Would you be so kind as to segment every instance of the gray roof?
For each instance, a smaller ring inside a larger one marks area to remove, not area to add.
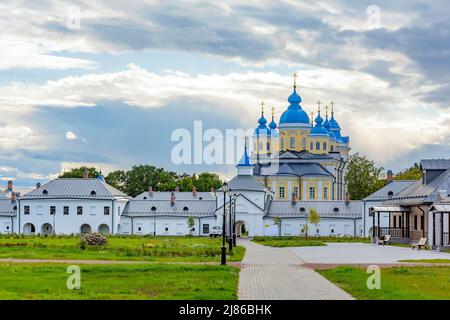
[[[427,170],[446,170],[450,168],[450,159],[425,159],[420,162],[422,169]]]
[[[422,179],[418,180],[414,183],[399,193],[394,197],[392,199],[385,202],[388,205],[418,205],[424,203],[430,204],[434,202],[436,195],[439,190],[445,190],[450,191],[450,169],[448,169],[442,173],[434,179],[427,184],[424,184]]]
[[[47,183],[23,196],[21,200],[28,199],[65,198],[79,198],[102,199],[129,198],[128,196],[120,191],[107,184],[101,180],[96,178],[92,179],[70,178],[71,179],[62,178],[58,178]],[[94,190],[95,195],[91,194]]]
[[[1,199],[0,202],[0,216],[15,216],[17,212],[17,201],[16,203],[12,203],[10,199]]]
[[[394,180],[388,184],[387,185],[368,196],[363,200],[368,201],[382,201],[387,200],[394,196],[398,195],[398,193],[402,191],[416,182],[415,180]],[[392,195],[388,194],[392,191]]]
[[[252,175],[238,175],[228,182],[228,187],[230,191],[237,190],[258,191],[264,191],[268,189],[259,181]],[[222,188],[218,189],[222,191]]]
[[[174,206],[171,206],[170,200],[139,200],[133,199],[128,202],[123,211],[123,215],[128,216],[150,216],[159,215],[182,216],[192,216],[196,217],[209,216],[213,216],[216,209],[216,200],[177,200]],[[183,209],[187,208],[187,210]]]
[[[192,192],[174,192],[176,200],[216,200],[214,193],[208,192],[197,192],[195,198]],[[148,191],[146,191],[135,197],[134,199],[139,200],[170,200],[171,196],[171,192],[159,192],[153,191],[151,197]]]
[[[345,201],[297,201],[294,206],[291,201],[285,201],[275,200],[271,202],[267,217],[304,217],[309,213],[309,209],[312,208],[316,209],[319,215],[324,218],[362,218],[362,201],[349,201],[347,205]],[[300,211],[303,207],[304,211]]]
[[[265,165],[260,166],[260,170],[258,174],[265,176],[272,175],[276,175],[299,176],[297,177],[306,176],[331,176],[332,174],[321,165],[317,163],[282,163],[278,166],[263,166]]]
[[[0,190],[0,199],[7,199],[8,198],[5,192],[4,192]]]

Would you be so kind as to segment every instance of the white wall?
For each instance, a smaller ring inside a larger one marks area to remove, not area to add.
[[[120,222],[121,226],[121,234],[148,235],[154,235],[154,231],[156,230],[156,235],[184,236],[189,234],[189,229],[187,223],[188,217],[179,217],[157,216],[156,218],[149,216],[147,217],[136,217],[132,218],[128,217],[122,217]],[[192,235],[199,236],[209,235],[209,233],[203,233],[203,226],[208,224],[210,232],[212,228],[216,223],[216,217],[204,217],[200,218],[200,226],[199,223],[199,218],[194,217],[195,224],[193,228]]]
[[[6,234],[17,233],[17,219],[16,217],[12,217],[12,219],[8,216],[0,216],[0,234]]]
[[[354,236],[356,230],[356,236],[362,236],[362,223],[361,219],[353,220],[355,219],[333,218],[322,218],[317,226],[308,223],[308,235],[315,236]],[[302,231],[306,222],[304,218],[282,218],[281,225],[281,236],[295,236],[304,235]],[[264,230],[263,235],[270,236],[278,236],[279,234],[278,226],[274,225],[273,218],[264,218]]]
[[[119,207],[123,210],[126,202],[122,201],[115,201],[113,207],[113,200],[77,199],[69,200],[49,199],[37,200],[20,200],[20,232],[24,234],[24,226],[28,223],[34,224],[35,229],[35,233],[41,233],[42,226],[47,223],[54,227],[56,234],[63,234],[80,233],[82,224],[88,224],[91,228],[92,232],[99,232],[99,226],[103,224],[107,225],[110,234],[114,228],[114,233],[116,233],[119,222],[120,224]],[[56,213],[54,216],[50,214],[50,206],[56,206]],[[69,214],[64,216],[63,212],[64,205],[69,207]],[[83,211],[82,215],[77,215],[77,206],[83,207]],[[110,207],[109,215],[104,215],[104,207]],[[28,205],[30,209],[30,215],[25,215],[25,208]]]

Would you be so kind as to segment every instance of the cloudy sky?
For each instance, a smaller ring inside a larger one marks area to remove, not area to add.
[[[345,135],[350,135],[352,151],[363,153],[380,165],[398,172],[423,158],[450,157],[450,6],[447,1],[346,1],[290,1],[127,1],[1,1],[0,6],[0,180],[15,179],[18,185],[26,186],[45,181],[74,166],[92,164],[106,172],[118,168],[128,169],[134,164],[148,163],[181,172],[215,171],[225,176],[233,175],[234,169],[231,165],[175,165],[171,160],[171,151],[175,143],[169,138],[176,128],[193,129],[194,120],[202,120],[204,129],[254,128],[259,115],[258,103],[263,99],[268,106],[274,106],[277,120],[285,109],[292,86],[292,73],[298,73],[298,86],[306,111],[316,111],[316,101],[335,102],[335,113]]]

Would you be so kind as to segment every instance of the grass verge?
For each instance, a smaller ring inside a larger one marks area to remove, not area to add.
[[[0,299],[24,299],[28,300],[67,299],[73,300],[84,299],[127,299],[176,300],[183,299],[192,300],[229,299],[233,300],[237,299],[237,291],[239,268],[227,266],[193,265],[184,264],[180,265],[155,264],[147,265],[81,265],[81,290],[67,290],[66,281],[71,274],[66,273],[67,265],[57,264],[32,265],[0,263]]]
[[[450,299],[450,267],[405,267],[385,268],[381,269],[381,289],[377,289],[369,290],[366,283],[369,276],[364,269],[352,267],[336,267],[338,268],[327,270],[316,270],[322,275],[358,299],[369,300],[427,300]]]
[[[254,237],[253,241],[260,244],[268,246],[277,247],[291,247],[314,246],[325,246],[327,242],[350,242],[355,243],[357,242],[370,243],[370,238],[352,237],[310,237],[306,238],[297,236],[297,237],[292,236],[272,237],[266,236],[268,237]]]
[[[220,239],[216,239],[201,237],[159,237],[117,236],[108,237],[108,246],[81,246],[79,236],[25,236],[9,235],[0,237],[0,258],[32,259],[79,260],[121,260],[167,262],[199,262],[220,261],[220,255],[221,243]],[[238,246],[228,256],[228,261],[242,261],[246,248]]]

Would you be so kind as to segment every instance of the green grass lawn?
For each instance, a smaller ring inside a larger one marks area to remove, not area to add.
[[[36,299],[40,300],[49,299],[154,299],[174,300],[183,299],[193,300],[218,299],[237,299],[237,290],[239,269],[228,266],[194,265],[185,264],[181,265],[154,264],[140,265],[81,265],[81,290],[67,290],[66,281],[71,274],[66,273],[67,265],[57,264],[16,264],[0,263],[0,299]]]
[[[197,262],[220,261],[221,240],[203,237],[156,237],[120,236],[108,237],[108,245],[101,247],[87,247],[83,250],[80,246],[80,238],[76,236],[56,236],[52,237],[34,236],[17,236],[5,235],[0,237],[0,258],[37,259],[114,260],[135,260],[169,262]],[[229,261],[241,261],[245,252],[245,248],[238,246],[228,258]]]
[[[277,247],[291,247],[314,246],[324,246],[328,242],[359,242],[370,243],[370,238],[350,237],[316,237],[312,236],[307,238],[298,236],[292,236],[272,237],[266,236],[268,237],[254,237],[253,241],[260,244],[268,246]]]
[[[399,262],[413,262],[430,263],[450,263],[450,259],[424,259],[416,260],[410,259],[412,260],[399,260]]]
[[[365,269],[350,267],[338,267],[338,268],[327,270],[316,270],[321,274],[334,283],[358,299],[369,300],[409,300],[450,299],[450,267],[405,267],[385,268],[381,269],[381,289],[377,290],[369,290],[366,285],[369,274],[367,274]]]

